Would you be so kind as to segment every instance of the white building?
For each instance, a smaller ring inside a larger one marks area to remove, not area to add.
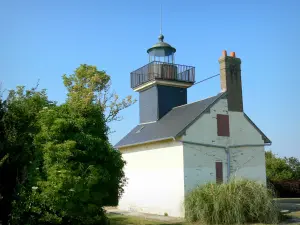
[[[131,87],[140,93],[140,123],[114,146],[121,151],[126,162],[125,173],[128,180],[123,196],[119,201],[119,209],[136,211],[163,215],[166,212],[169,216],[184,217],[184,209],[183,204],[185,194],[197,186],[210,182],[227,182],[231,176],[252,179],[265,184],[266,180],[264,146],[272,143],[243,111],[243,106],[241,76],[241,60],[235,57],[235,52],[228,56],[225,50],[219,60],[220,66],[221,93],[203,100],[187,104],[187,88],[192,86],[195,81],[195,67],[177,65],[174,61],[174,54],[176,49],[163,41],[164,37],[160,35],[158,43],[148,50],[150,63],[143,67],[131,73]]]

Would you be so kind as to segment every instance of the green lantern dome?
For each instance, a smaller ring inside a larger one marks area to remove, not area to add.
[[[161,62],[170,63],[174,64],[175,62],[174,58],[176,50],[176,49],[169,44],[165,42],[164,41],[164,36],[161,34],[158,39],[160,41],[147,50],[147,52],[149,55],[149,60],[150,62],[157,61]]]

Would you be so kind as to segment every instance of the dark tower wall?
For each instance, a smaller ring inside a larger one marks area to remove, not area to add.
[[[139,93],[140,123],[144,123],[157,121],[170,111],[174,107],[182,105],[187,104],[187,88],[182,88],[169,86],[159,85],[155,85]]]
[[[230,111],[243,112],[243,102],[242,92],[241,69],[241,61],[240,59],[235,57],[235,53],[233,52],[232,51],[231,56],[227,56],[227,52],[223,50],[223,54],[222,56],[219,60],[220,66],[220,74],[221,88],[222,92],[227,92],[228,110]]]

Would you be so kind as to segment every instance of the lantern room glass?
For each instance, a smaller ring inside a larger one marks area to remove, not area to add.
[[[161,62],[173,64],[175,63],[175,59],[174,61],[175,57],[174,58],[175,54],[173,52],[173,54],[165,56],[160,56],[150,55],[149,53],[149,63],[156,61]]]
[[[168,53],[170,54],[165,54],[165,51],[164,50],[160,51],[154,50],[150,52],[149,53],[149,63],[154,62],[152,61],[156,61],[172,64],[176,63],[175,62],[175,54],[172,52]]]

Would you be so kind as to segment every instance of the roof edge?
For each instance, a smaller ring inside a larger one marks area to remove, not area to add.
[[[217,98],[209,105],[194,119],[183,129],[177,134],[176,133],[175,138],[182,136],[185,131],[197,120],[204,114],[205,111],[206,113],[206,110],[212,107],[216,102],[222,98],[227,95],[227,92],[222,92],[224,93],[220,94],[221,95]],[[212,97],[214,97],[213,95]],[[206,99],[208,99],[207,97]]]
[[[162,141],[167,140],[175,140],[175,137],[167,137],[165,138],[155,139],[143,142],[139,142],[131,144],[123,145],[118,145],[120,146],[115,145],[114,148],[120,149],[121,148],[130,147],[139,145],[146,144],[154,142]]]
[[[164,49],[168,49],[167,48],[172,50],[174,54],[176,52],[176,48],[173,47],[167,43],[165,43],[169,45],[167,46],[168,45],[164,46],[156,46],[158,43],[154,45],[147,50],[147,53],[151,52],[153,49],[162,49],[160,48]]]

